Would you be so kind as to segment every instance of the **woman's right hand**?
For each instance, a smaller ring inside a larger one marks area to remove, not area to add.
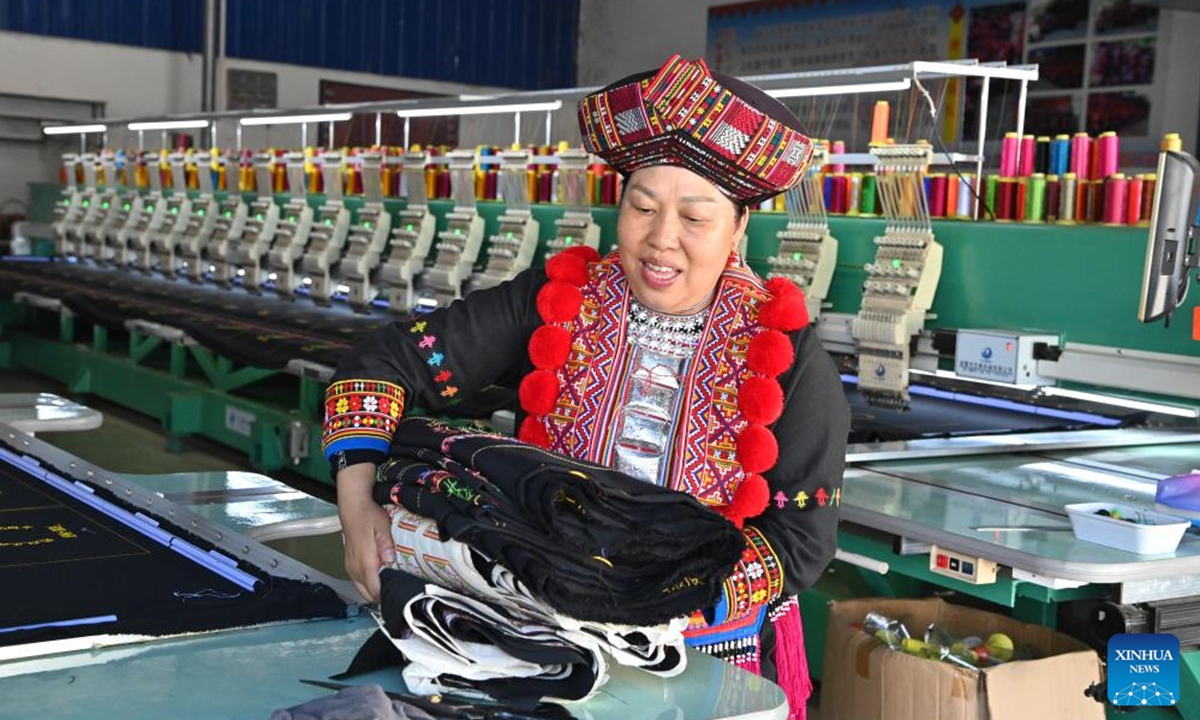
[[[363,597],[372,602],[379,602],[380,587],[378,574],[381,568],[394,564],[396,557],[390,527],[390,518],[386,511],[372,499],[371,493],[375,480],[374,467],[367,462],[343,468],[337,475],[338,511],[344,537],[345,567],[356,588]]]

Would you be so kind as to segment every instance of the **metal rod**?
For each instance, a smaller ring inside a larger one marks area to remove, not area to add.
[[[139,152],[144,150],[144,131],[138,130],[138,148]]]
[[[521,112],[514,112],[514,146],[519,146],[520,142],[520,134]]]
[[[218,146],[217,139],[217,121],[214,119],[211,124],[210,129],[210,148]]]
[[[974,210],[973,215],[975,220],[979,220],[980,207],[984,193],[984,187],[982,171],[983,169],[986,122],[990,84],[990,78],[984,77],[983,86],[981,90],[980,107],[979,111],[975,184]]]
[[[301,146],[302,150],[308,146],[308,123],[301,123],[302,136],[301,141]]]
[[[242,146],[242,126],[239,121],[238,123],[235,123],[236,127],[236,138],[237,150],[241,152]]]
[[[552,111],[546,111],[545,130],[545,143],[547,146],[551,145],[552,139],[552,135],[551,131],[552,127]]]
[[[164,129],[161,133],[161,149],[165,150],[168,149],[168,131]]]
[[[329,137],[327,146],[331,148],[335,146],[334,133],[334,122],[331,120],[328,124],[328,133]]]
[[[1021,167],[1021,153],[1023,144],[1025,112],[1026,112],[1027,88],[1028,82],[1021,79],[1019,91],[1017,116],[1016,123],[1016,130],[1018,139],[1016,160],[1018,169]]]
[[[411,118],[407,117],[404,120],[404,144],[403,151],[408,152],[410,145],[409,146],[410,136],[410,124]]]
[[[86,140],[87,136],[86,133],[79,133],[80,141],[80,155],[86,153]]]
[[[375,146],[382,146],[381,135],[382,137],[382,113],[376,113],[375,120]]]

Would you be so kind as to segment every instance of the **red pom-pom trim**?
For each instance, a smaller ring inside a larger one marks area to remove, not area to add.
[[[542,325],[535,330],[530,339],[528,350],[529,357],[536,369],[544,370],[553,370],[563,367],[570,353],[571,343],[571,335],[565,328],[555,325]]]
[[[750,473],[760,473],[768,470],[775,465],[778,458],[778,444],[772,432],[764,426],[759,424],[750,424],[742,431],[737,440],[738,456],[739,461],[744,471]]]
[[[715,509],[739,528],[743,527],[745,519],[756,517],[765,510],[769,502],[770,490],[766,481],[760,474],[748,474],[739,485],[731,504]]]
[[[784,395],[782,389],[777,381],[771,378],[758,376],[753,376],[744,380],[738,392],[738,401],[739,409],[749,422],[764,425],[768,425],[776,421],[782,412]]]
[[[519,387],[519,396],[522,408],[532,415],[547,415],[554,407],[559,391],[559,382],[556,374],[548,370],[535,370],[524,378]]]
[[[541,419],[531,416],[527,416],[522,423],[518,431],[518,439],[522,442],[545,448],[549,446],[549,435]]]
[[[545,267],[547,275],[551,280],[565,282],[578,287],[586,283],[588,277],[587,262],[577,253],[569,253],[563,252],[556,255],[546,262]]]
[[[536,301],[538,312],[544,322],[549,323],[565,322],[574,318],[578,315],[582,306],[583,298],[579,287],[560,281],[550,281],[544,285],[538,293]]]
[[[782,277],[776,277],[766,281],[765,287],[772,296],[778,297],[792,293],[796,293],[801,292],[800,288],[792,281]]]
[[[747,349],[747,361],[749,369],[758,374],[773,377],[780,375],[790,367],[794,360],[794,350],[788,337],[778,330],[765,330],[757,335],[751,340]]]
[[[574,255],[580,257],[587,263],[592,263],[597,262],[602,258],[597,250],[587,245],[575,245],[563,250],[559,255]]]
[[[809,323],[809,317],[802,292],[797,289],[791,293],[778,295],[764,304],[759,313],[759,321],[765,328],[784,331],[793,331],[801,329]]]

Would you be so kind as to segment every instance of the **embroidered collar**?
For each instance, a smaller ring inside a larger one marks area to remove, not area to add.
[[[757,516],[766,508],[770,494],[763,474],[777,463],[779,442],[768,428],[783,412],[783,392],[776,378],[790,368],[794,360],[792,341],[783,333],[801,329],[808,321],[801,290],[788,280],[776,277],[763,285],[738,256],[732,254],[709,312],[708,331],[699,333],[697,351],[713,361],[691,388],[693,421],[679,431],[703,451],[692,452],[690,447],[676,449],[686,455],[683,476],[717,483],[718,487],[692,486],[689,491],[705,490],[708,496],[700,498],[740,527],[746,518]],[[573,346],[574,337],[596,323],[602,310],[598,292],[614,297],[628,293],[616,253],[602,260],[591,248],[574,247],[557,255],[545,264],[549,280],[539,292],[535,303],[543,323],[530,338],[529,355],[535,370],[525,377],[519,388],[520,403],[527,414],[517,436],[523,441],[568,454],[578,454],[583,449],[563,439],[581,415],[596,419],[604,387],[587,387],[581,394],[575,384],[589,371],[588,357]],[[582,439],[592,450],[601,443],[593,435]],[[601,341],[604,358],[612,361],[612,348]],[[605,385],[623,382],[618,376],[605,376]],[[585,423],[582,432],[602,431]],[[617,371],[609,362],[604,371]]]

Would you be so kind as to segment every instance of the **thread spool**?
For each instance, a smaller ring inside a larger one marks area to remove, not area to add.
[[[844,141],[838,141],[832,142],[831,151],[831,155],[843,155],[846,151]],[[841,163],[838,163],[829,165],[829,172],[838,174],[845,173],[845,164]]]
[[[1157,177],[1156,173],[1149,173],[1144,176],[1141,210],[1139,223],[1148,223],[1151,217],[1157,182]]]
[[[862,189],[860,210],[862,215],[875,215],[878,213],[877,206],[877,176],[874,174],[864,174],[862,181]]]
[[[848,177],[847,214],[852,215],[859,215],[861,212],[863,173],[851,173]]]
[[[1127,207],[1127,197],[1129,182],[1122,173],[1113,173],[1105,181],[1105,200],[1103,217],[1106,224],[1119,225],[1124,224],[1125,215]]]
[[[991,214],[992,219],[998,219],[997,206],[997,200],[998,178],[995,176],[987,176],[984,182],[984,195],[987,212]]]
[[[1098,167],[1095,177],[1097,179],[1104,179],[1117,173],[1119,158],[1119,138],[1115,132],[1110,131],[1101,134],[1097,141],[1098,147]]]
[[[929,210],[931,217],[945,217],[947,205],[947,177],[943,174],[933,174],[928,177],[929,183]]]
[[[847,211],[847,184],[845,175],[835,175],[830,178],[830,184],[832,188],[832,193],[829,199],[829,212],[840,214],[845,214]]]
[[[1059,223],[1066,224],[1074,224],[1075,218],[1077,187],[1077,176],[1073,173],[1066,173],[1061,179],[1061,197],[1058,216]]]
[[[1125,209],[1123,209],[1124,217],[1124,223],[1130,225],[1137,225],[1140,220],[1140,214],[1144,181],[1144,175],[1139,174],[1130,179],[1126,197]]]
[[[1089,178],[1092,139],[1085,133],[1080,132],[1075,134],[1071,141],[1070,170],[1075,176],[1079,182]]]
[[[1025,220],[1031,222],[1045,222],[1045,206],[1047,183],[1046,175],[1039,173],[1034,173],[1028,180],[1028,187],[1026,195],[1026,207]]]
[[[1000,177],[1008,178],[1016,176],[1018,168],[1017,161],[1017,157],[1019,138],[1015,132],[1009,132],[1004,135],[1002,140],[1000,160]]]
[[[1058,220],[1060,211],[1061,195],[1062,190],[1060,180],[1057,175],[1047,175],[1046,180],[1045,200],[1046,198],[1045,218],[1047,222],[1053,222]]]
[[[890,106],[888,101],[884,100],[878,100],[875,105],[873,110],[870,140],[871,145],[881,145],[886,143],[888,136],[888,130],[890,115]]]
[[[995,193],[995,217],[998,222],[1008,222],[1013,221],[1016,207],[1018,182],[1015,178],[1005,177],[997,179]]]
[[[1070,145],[1070,137],[1065,134],[1059,134],[1052,140],[1051,147],[1051,168],[1049,173],[1060,177],[1069,171]]]
[[[973,207],[975,180],[974,176],[963,176],[958,179],[957,210],[957,215],[962,218],[971,218],[973,214]]]
[[[1088,222],[1103,222],[1106,192],[1105,181],[1095,179],[1088,182],[1087,205],[1086,218]]]
[[[1021,138],[1021,148],[1019,160],[1018,176],[1023,177],[1029,177],[1034,171],[1036,148],[1035,137],[1032,135],[1026,135]]]
[[[959,178],[954,175],[947,175],[946,189],[945,216],[949,218],[959,217],[958,212]]]
[[[1163,136],[1160,146],[1160,151],[1172,151],[1177,152],[1182,151],[1182,143],[1180,135],[1177,133],[1168,133]]]
[[[1026,219],[1028,195],[1029,191],[1029,178],[1025,177],[1017,178],[1016,191],[1016,199],[1012,217],[1015,221],[1022,221]]]
[[[1050,170],[1050,149],[1051,141],[1048,136],[1040,136],[1036,138],[1036,143],[1034,167],[1034,172],[1037,173],[1047,174]]]

